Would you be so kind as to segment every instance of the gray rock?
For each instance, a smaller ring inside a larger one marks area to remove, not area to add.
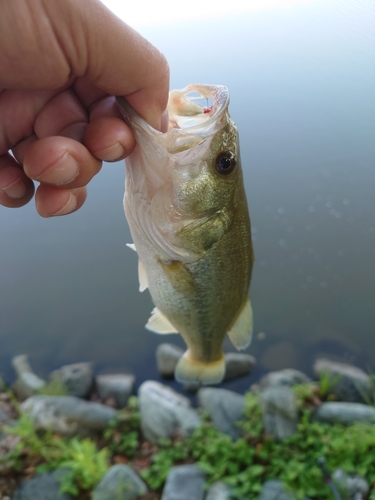
[[[41,389],[47,384],[43,380],[33,373],[24,373],[16,380],[12,387],[13,392],[14,392],[18,399],[23,400],[33,395],[38,393],[40,389]]]
[[[312,383],[312,381],[309,377],[302,372],[298,370],[292,369],[282,369],[284,370],[274,371],[269,373],[263,377],[260,381],[260,389],[264,390],[269,387],[282,386],[292,387],[298,384]]]
[[[159,345],[156,351],[156,360],[158,372],[164,377],[169,378],[173,378],[176,365],[182,355],[183,355],[184,350],[172,344],[168,343],[164,343]]]
[[[198,391],[198,399],[199,405],[209,412],[211,418],[216,428],[220,431],[230,436],[233,440],[238,439],[241,435],[241,431],[236,424],[242,418],[245,405],[245,398],[244,396],[229,390],[216,388],[203,388]]]
[[[363,500],[368,497],[369,489],[369,484],[363,477],[358,474],[353,474],[349,475],[342,469],[338,469],[333,472],[332,478],[334,481],[340,494],[347,500]]]
[[[373,423],[375,422],[375,409],[374,407],[358,403],[334,402],[326,402],[319,406],[315,412],[314,417],[317,421],[329,423],[333,423],[350,424],[359,421],[365,421]]]
[[[166,483],[162,495],[161,500],[203,500],[204,496],[204,490],[205,480],[203,472],[195,465],[183,465],[172,467],[167,477]]]
[[[289,437],[297,431],[298,416],[297,407],[294,394],[290,388],[286,386],[276,386],[274,387],[270,387],[261,392],[260,400],[263,416],[263,420],[266,432],[273,436],[276,439],[280,439],[281,440]]]
[[[6,426],[12,421],[12,417],[9,414],[7,410],[7,407],[2,405],[1,401],[0,404],[0,431],[2,426]]]
[[[224,381],[228,381],[238,377],[243,376],[250,374],[252,370],[256,363],[256,361],[254,357],[248,354],[242,353],[225,353],[226,370],[225,374]]]
[[[9,416],[4,409],[0,406],[0,425],[6,425],[6,423],[9,419]]]
[[[183,384],[183,387],[186,392],[193,394],[197,392],[202,386],[203,385],[199,382],[190,382],[192,383],[187,383]]]
[[[3,377],[0,374],[0,393],[3,392],[5,392],[7,389],[7,384]]]
[[[205,500],[231,500],[231,493],[232,489],[229,486],[222,482],[218,481],[218,482],[213,483],[208,490]]]
[[[94,381],[92,365],[93,364],[84,362],[82,363],[77,363],[63,366],[59,369],[52,372],[49,376],[51,380],[57,380],[63,383],[67,389],[69,395],[83,398],[87,398],[89,396],[93,386],[93,379]]]
[[[24,373],[33,373],[33,371],[29,363],[27,355],[18,355],[14,357],[13,357],[11,361],[13,367],[15,371],[17,376],[19,376],[23,374]]]
[[[118,407],[122,408],[126,406],[129,398],[132,394],[134,390],[135,378],[132,374],[107,374],[105,375],[100,375],[96,377],[96,384],[99,397],[103,400],[113,397],[115,400]]]
[[[24,481],[13,497],[13,500],[36,500],[34,499],[43,500],[73,500],[73,496],[68,493],[61,493],[59,492],[61,476],[61,469],[57,469],[56,471],[38,475],[29,480]]]
[[[36,430],[49,430],[60,433],[65,436],[71,436],[76,434],[83,435],[88,435],[93,432],[105,429],[116,414],[115,410],[107,406],[96,403],[90,402],[71,396],[44,396],[40,395],[31,397],[22,403],[21,409],[33,419]]]
[[[17,379],[12,387],[13,391],[18,398],[22,400],[27,398],[33,395],[38,393],[38,391],[46,385],[46,382],[35,374],[32,369],[28,361],[28,355],[19,355],[12,358],[12,364],[15,371],[17,375]]]
[[[262,485],[262,489],[258,500],[295,500],[295,495],[294,497],[290,491],[286,491],[281,481],[277,480],[268,480]]]
[[[335,362],[327,359],[322,358],[315,361],[313,369],[315,374],[318,378],[325,374],[328,374],[330,380],[329,393],[334,395],[340,401],[360,403],[366,402],[367,403],[370,397],[370,377],[361,369],[351,365],[344,363]]]
[[[133,500],[146,493],[147,493],[147,486],[131,467],[122,464],[118,464],[111,467],[93,491],[91,498],[93,500]]]
[[[196,411],[192,408],[189,400],[168,387],[154,381],[146,381],[139,387],[139,404],[141,416],[141,425],[144,436],[151,442],[156,442],[161,438],[171,437],[175,432],[179,432],[184,436],[190,436],[193,432],[200,424],[200,419]]]

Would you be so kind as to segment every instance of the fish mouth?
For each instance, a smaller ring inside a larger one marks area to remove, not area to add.
[[[174,129],[189,129],[189,132],[194,132],[199,133],[203,125],[205,130],[218,120],[228,107],[229,103],[229,90],[224,86],[200,84],[191,84],[180,90],[173,90],[170,92],[167,110],[169,115],[169,124],[168,131]],[[214,101],[211,106],[203,106],[195,101],[203,99],[201,98]],[[188,94],[199,94],[191,96]]]
[[[169,122],[168,131],[159,138],[159,142],[163,144],[168,153],[175,154],[189,149],[199,144],[216,133],[225,125],[226,119],[226,114],[229,103],[229,92],[227,87],[218,85],[196,84],[191,84],[180,90],[174,90],[170,92],[168,106]],[[203,99],[207,99],[207,105],[203,106],[197,101]],[[208,105],[208,100],[212,100],[212,105]]]
[[[136,112],[128,103],[125,98],[120,96],[116,98],[121,112],[126,122],[133,130],[136,136],[140,133],[145,133],[151,137],[169,154],[173,154],[188,150],[218,132],[225,124],[227,111],[229,103],[229,92],[227,87],[220,85],[198,84],[191,84],[180,90],[172,90],[169,95],[167,110],[169,115],[168,130],[164,133],[156,130],[143,119]],[[212,106],[204,106],[196,101],[203,99],[212,100]]]

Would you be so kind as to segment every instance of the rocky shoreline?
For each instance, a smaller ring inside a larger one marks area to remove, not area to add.
[[[34,373],[25,354],[12,359],[17,378],[10,391],[19,399],[21,412],[32,420],[35,430],[55,433],[64,437],[87,437],[106,430],[134,393],[135,378],[132,374],[95,375],[91,363],[81,363],[65,366],[49,374],[50,383],[66,387],[66,395],[47,395],[42,392],[49,384]],[[209,416],[215,428],[235,441],[242,437],[241,427],[237,424],[243,419],[245,396],[222,388],[187,386],[184,390],[197,392],[198,408],[193,407],[189,399],[164,384],[150,380],[142,383],[137,392],[141,432],[147,446],[157,445],[160,440],[172,439],[176,436],[189,438],[202,424],[202,409]],[[171,467],[161,494],[154,497],[135,469],[125,463],[117,463],[110,467],[87,498],[94,500],[130,500],[135,498],[170,500],[229,500],[232,496],[232,487],[218,480],[207,488],[204,472],[192,462]],[[315,376],[329,396],[327,401],[314,403],[313,419],[318,422],[350,425],[356,422],[375,423],[373,384],[371,377],[358,367],[319,358],[313,368]],[[293,387],[302,384],[312,384],[312,380],[301,371],[288,369],[268,373],[252,390],[258,392],[262,412],[263,426],[267,435],[277,441],[288,439],[297,432],[299,421],[299,409]],[[2,483],[0,479],[0,500],[69,500],[74,498],[70,493],[59,493],[62,471],[39,473],[15,485],[11,494],[5,487],[1,494]],[[17,420],[5,381],[0,377],[0,478],[10,476],[1,460],[14,446],[14,436],[2,432],[2,428],[16,424]],[[354,472],[348,475],[340,468],[333,473],[333,478],[347,497],[358,500],[367,498],[370,488],[367,480]],[[170,344],[163,344],[157,349],[156,360],[160,374],[167,379],[173,377],[174,368],[183,351]],[[226,355],[227,380],[250,374],[256,360],[251,355],[231,353]],[[293,492],[285,490],[282,482],[275,478],[265,482],[258,496],[259,500],[294,500]]]

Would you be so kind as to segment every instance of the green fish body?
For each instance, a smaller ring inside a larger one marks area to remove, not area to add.
[[[242,175],[237,130],[228,113],[229,93],[225,87],[208,85],[190,85],[183,90],[171,92],[168,106],[169,128],[165,133],[157,132],[137,114],[123,98],[118,98],[119,106],[126,121],[134,132],[137,142],[135,150],[126,161],[126,181],[124,206],[134,243],[133,248],[138,252],[140,291],[148,288],[155,306],[146,328],[159,333],[181,333],[188,348],[175,369],[175,378],[183,383],[198,382],[205,384],[219,383],[225,375],[225,362],[221,345],[227,332],[236,349],[244,349],[250,343],[252,331],[252,312],[248,294],[254,257],[251,239],[250,222]],[[208,109],[187,96],[193,92],[214,102]]]

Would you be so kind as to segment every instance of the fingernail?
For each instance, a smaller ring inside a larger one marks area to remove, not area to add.
[[[113,146],[101,151],[95,153],[95,156],[100,159],[106,161],[114,161],[122,159],[125,153],[125,149],[124,148],[120,143],[117,143],[113,145]]]
[[[1,187],[1,188],[8,197],[14,199],[19,199],[26,195],[26,186],[24,181],[22,178],[18,178],[17,180],[10,183],[9,185]]]
[[[169,116],[167,108],[162,114],[161,121],[161,132],[164,133],[168,131],[169,125]]]
[[[66,204],[57,212],[53,214],[50,215],[53,216],[57,216],[69,214],[75,210],[77,206],[77,199],[75,195],[71,193],[70,192],[70,196]]]
[[[49,183],[57,185],[64,185],[74,180],[78,176],[79,172],[79,167],[76,161],[69,153],[65,153],[60,160],[56,163],[50,166],[37,177],[35,179],[45,183]]]

